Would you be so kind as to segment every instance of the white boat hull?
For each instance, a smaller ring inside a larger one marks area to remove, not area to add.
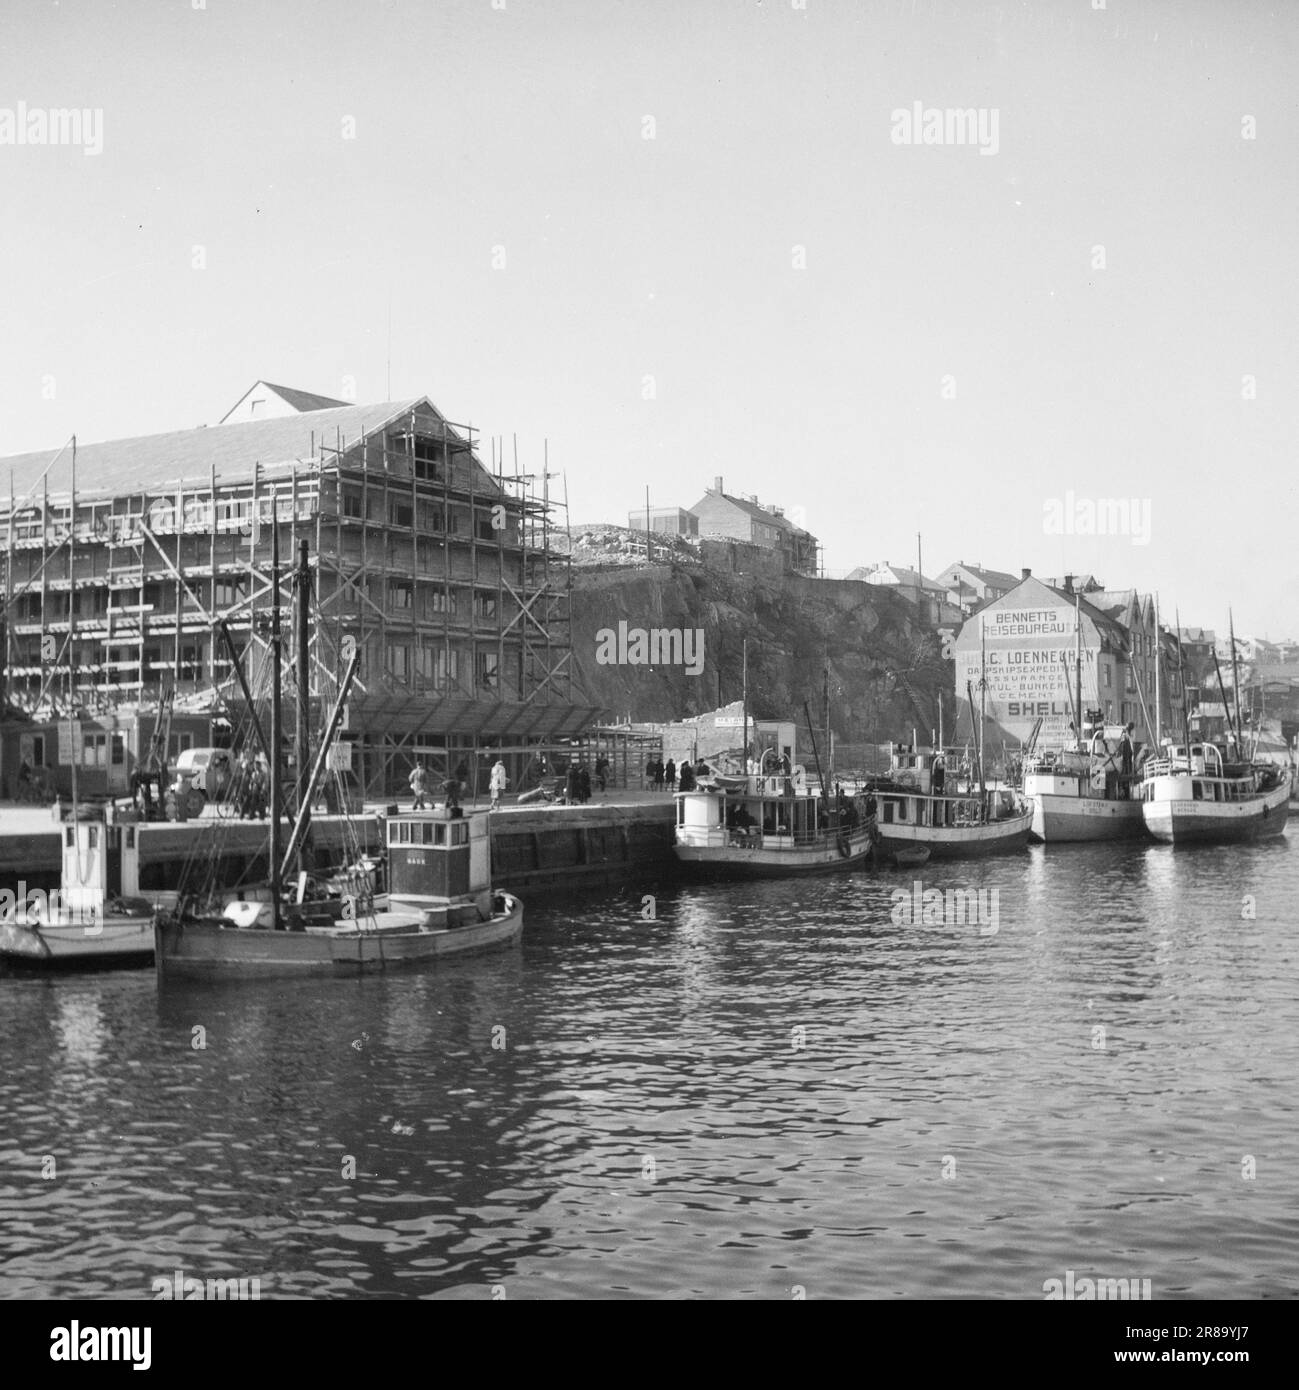
[[[1267,794],[1245,800],[1230,802],[1191,800],[1148,801],[1142,804],[1145,828],[1155,839],[1165,843],[1223,843],[1246,842],[1281,833],[1285,828],[1289,807],[1289,783],[1284,783]]]
[[[522,934],[524,904],[511,894],[502,894],[506,909],[485,921],[460,926],[428,929],[420,926],[417,918],[406,916],[392,925],[385,924],[381,913],[374,928],[347,926],[281,931],[203,923],[157,922],[155,932],[158,978],[287,977],[380,970],[428,963],[516,946]]]
[[[932,858],[962,858],[1009,852],[1023,848],[1027,844],[1033,813],[1031,807],[1018,814],[981,824],[954,826],[915,825],[904,821],[881,824],[881,848],[891,852],[914,846],[922,846],[928,849]]]
[[[1047,843],[1108,841],[1144,838],[1146,834],[1141,802],[1132,800],[1109,800],[1098,797],[1082,797],[1054,794],[1031,794],[1033,803],[1032,838]]]
[[[837,840],[811,845],[797,845],[791,837],[766,836],[754,838],[752,844],[733,843],[709,845],[677,842],[673,849],[681,863],[699,866],[741,877],[779,876],[839,871],[859,867],[870,857],[872,840],[868,829],[862,828],[846,837],[842,845]]]
[[[138,913],[107,917],[101,922],[89,925],[83,921],[60,917],[51,922],[21,912],[0,921],[0,956],[12,960],[44,965],[148,964],[154,952],[153,913]]]

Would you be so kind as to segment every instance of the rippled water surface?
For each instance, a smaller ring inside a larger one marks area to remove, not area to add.
[[[1151,1279],[1153,1297],[1293,1297],[1299,1290],[1299,951],[1295,936],[1299,861],[1294,833],[1259,848],[1074,847],[920,870],[925,886],[997,889],[997,929],[896,923],[892,891],[912,885],[912,872],[745,884],[653,885],[528,909],[522,950],[426,973],[302,984],[156,987],[152,971],[0,977],[0,1295],[151,1297],[156,1277],[258,1277],[262,1296],[658,1297],[1041,1296],[1044,1280],[1076,1274]],[[657,918],[642,919],[642,896],[653,893]]]

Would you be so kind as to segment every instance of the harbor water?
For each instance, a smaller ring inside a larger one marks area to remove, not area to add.
[[[151,971],[0,976],[0,1296],[151,1298],[176,1278],[256,1280],[259,1297],[665,1298],[978,1297],[1042,1299],[1048,1281],[1073,1276],[1149,1280],[1151,1298],[1293,1298],[1299,1291],[1293,1149],[1299,1132],[1299,859],[1292,831],[1270,844],[1184,851],[1148,844],[1060,847],[974,862],[761,883],[651,882],[528,907],[521,949],[425,972],[317,982],[158,987]],[[944,907],[910,920],[926,890],[977,889],[982,910],[971,924]]]

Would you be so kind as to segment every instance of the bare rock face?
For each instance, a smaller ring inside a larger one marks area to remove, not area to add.
[[[749,704],[753,717],[803,720],[806,701],[819,730],[823,723],[827,684],[835,739],[846,745],[881,743],[938,727],[938,691],[943,689],[946,732],[953,738],[952,666],[942,658],[938,637],[918,625],[916,611],[905,598],[879,585],[774,574],[767,568],[744,574],[704,563],[690,542],[681,540],[680,559],[663,560],[656,535],[654,564],[644,558],[644,533],[622,533],[640,544],[641,552],[608,548],[622,528],[573,528],[573,654],[576,694],[607,711],[609,718],[664,722],[704,713],[741,697],[744,641],[748,641]],[[639,660],[635,632],[657,632],[694,633],[690,648],[697,655],[698,674],[690,674],[671,639],[646,644],[655,661]]]

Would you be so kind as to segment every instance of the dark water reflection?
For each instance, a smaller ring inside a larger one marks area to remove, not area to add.
[[[913,873],[746,885],[636,885],[619,894],[529,910],[523,951],[424,974],[300,985],[156,988],[152,972],[1,978],[0,1294],[149,1297],[155,1277],[259,1277],[263,1296],[491,1297],[678,1296],[991,1296],[1040,1297],[1044,1280],[1076,1273],[1150,1279],[1155,1298],[1294,1296],[1299,1217],[1293,1192],[1299,1063],[1299,962],[1294,931],[1299,859],[1287,839],[1268,846],[1177,853],[1155,846],[1077,848],[920,870],[923,886],[997,889],[998,929],[894,923],[893,890],[911,888]],[[656,895],[657,920],[641,919],[643,895]]]

